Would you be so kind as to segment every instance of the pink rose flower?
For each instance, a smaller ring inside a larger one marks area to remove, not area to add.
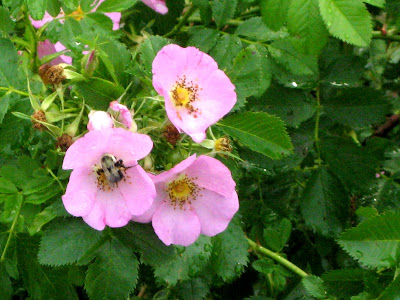
[[[102,111],[91,111],[89,114],[89,121],[87,127],[88,131],[96,130],[100,130],[108,128],[113,128],[114,126],[114,122],[110,115],[106,112]]]
[[[168,11],[168,7],[166,5],[166,4],[165,0],[142,0],[142,2],[158,13],[165,15]]]
[[[63,18],[66,14],[61,10],[60,14],[55,17],[52,17],[46,10],[44,17],[40,20],[35,20],[31,19],[32,24],[35,28],[39,28],[41,27],[48,22],[50,22],[56,18],[61,18],[59,21],[62,23],[64,22]],[[103,13],[107,16],[112,20],[113,24],[113,30],[115,30],[119,29],[119,24],[121,16],[121,13],[117,12],[113,12],[109,13]],[[82,16],[84,13],[79,6],[77,10],[69,15],[76,15],[75,19],[79,20],[82,19]],[[95,12],[100,4],[106,0],[99,0],[96,6],[89,12]]]
[[[118,101],[111,101],[109,107],[114,111],[119,113],[117,117],[117,121],[121,123],[129,129],[132,127],[132,117],[131,113],[128,108],[124,105],[120,104]]]
[[[58,52],[62,51],[66,49],[60,42],[55,43],[57,44],[52,44],[49,40],[45,40],[45,41],[38,42],[38,47],[37,52],[39,59],[41,59],[45,56]],[[60,55],[60,56],[54,59],[49,62],[50,65],[57,65],[61,63],[65,63],[70,64],[72,63],[72,58],[68,56],[62,55]]]
[[[225,230],[232,218],[239,208],[238,196],[235,190],[235,183],[228,168],[219,161],[208,156],[199,156],[196,160],[196,155],[192,155],[168,171],[152,177],[156,187],[157,195],[150,209],[141,216],[134,216],[133,220],[139,222],[148,222],[152,220],[153,228],[160,239],[167,245],[173,244],[187,246],[195,242],[200,233],[209,236],[213,236]]]
[[[236,103],[236,95],[234,86],[224,72],[218,69],[218,65],[213,58],[194,47],[183,48],[177,45],[172,44],[164,47],[158,52],[153,62],[152,68],[153,76],[153,85],[156,91],[164,97],[166,111],[170,120],[179,131],[183,131],[193,138],[193,140],[198,143],[202,142],[206,136],[205,131],[209,126],[214,124],[229,112]]]
[[[114,227],[120,227],[126,225],[131,219],[133,215],[141,215],[151,207],[155,194],[154,184],[147,173],[138,165],[137,160],[146,156],[151,150],[153,144],[149,136],[131,132],[121,128],[108,128],[101,130],[94,130],[89,132],[84,136],[75,141],[66,153],[63,164],[63,169],[73,169],[65,194],[61,197],[66,209],[73,216],[82,217],[85,222],[95,229],[102,230],[107,226]]]

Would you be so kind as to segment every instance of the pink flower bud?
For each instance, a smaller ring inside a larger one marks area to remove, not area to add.
[[[114,123],[111,117],[107,112],[101,111],[94,111],[92,110],[89,114],[89,122],[86,128],[90,131],[95,130],[100,130],[108,128],[112,128],[114,127]]]

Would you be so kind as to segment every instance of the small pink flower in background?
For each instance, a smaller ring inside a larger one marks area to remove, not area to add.
[[[139,222],[148,222],[152,220],[153,228],[160,239],[167,245],[173,244],[187,246],[195,242],[200,234],[213,236],[224,231],[239,207],[238,197],[235,188],[235,183],[228,168],[216,159],[206,156],[199,156],[196,160],[196,155],[192,155],[168,171],[152,177],[156,187],[157,195],[150,209],[141,216],[134,216],[133,220]]]
[[[35,20],[31,19],[32,24],[35,28],[39,28],[41,27],[48,22],[50,22],[56,18],[60,18],[59,22],[63,23],[64,21],[63,17],[65,16],[65,13],[61,10],[60,14],[55,17],[53,17],[46,11],[44,16],[42,20]],[[119,28],[119,24],[121,16],[121,13],[117,12],[113,12],[109,13],[103,13],[107,16],[112,20],[113,24],[113,30],[118,30]],[[77,10],[70,14],[71,16],[75,16],[76,19],[79,20],[83,18],[84,13],[79,6]],[[97,4],[91,11],[91,12],[95,12],[100,4],[106,0],[100,0]]]
[[[87,127],[88,131],[96,130],[100,130],[108,128],[113,128],[114,126],[114,122],[110,115],[106,112],[102,111],[91,111],[89,114],[89,121]]]
[[[109,106],[113,111],[118,112],[117,119],[117,121],[121,123],[129,129],[131,129],[133,122],[131,113],[128,108],[124,105],[121,104],[117,101],[112,101]]]
[[[168,11],[168,7],[166,5],[165,0],[142,0],[142,2],[158,13],[165,15]]]
[[[151,151],[153,144],[149,136],[131,132],[121,128],[106,128],[106,129],[90,131],[84,136],[75,141],[66,153],[63,164],[63,169],[73,169],[65,194],[61,197],[67,211],[73,216],[82,217],[85,222],[95,229],[102,230],[107,226],[116,227],[125,226],[131,219],[133,215],[141,215],[151,207],[155,194],[154,184],[148,175],[137,162]],[[107,156],[108,163],[102,163]],[[117,181],[114,176],[120,176]]]
[[[66,49],[60,42],[55,43],[57,44],[52,44],[49,40],[45,40],[45,41],[38,42],[38,47],[37,51],[39,59],[41,59],[45,56],[59,52]],[[60,56],[54,59],[49,62],[50,65],[57,65],[61,63],[65,63],[70,64],[72,63],[72,58],[68,56],[62,55],[60,55]]]
[[[216,123],[232,109],[236,102],[235,86],[231,82],[224,72],[218,69],[218,65],[212,57],[193,47],[183,48],[177,45],[172,44],[164,47],[159,51],[153,62],[152,68],[153,76],[153,85],[156,91],[164,97],[166,111],[170,120],[179,131],[183,131],[193,138],[193,140],[198,143],[202,142],[206,136],[205,132],[208,127]]]

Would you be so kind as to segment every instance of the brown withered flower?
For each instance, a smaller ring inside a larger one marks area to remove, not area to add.
[[[51,84],[52,85],[57,85],[59,84],[67,78],[64,74],[64,69],[62,66],[58,65],[51,66],[46,64],[47,65],[42,65],[39,69],[39,74],[44,84],[47,85]]]
[[[166,126],[164,131],[163,134],[165,138],[170,144],[174,146],[178,142],[180,138],[180,134],[176,127],[175,126],[171,124]]]
[[[60,148],[61,150],[65,152],[73,143],[73,140],[71,136],[65,133],[61,135],[63,136],[57,138],[56,146]]]
[[[46,130],[46,127],[42,124],[34,120],[37,120],[43,122],[47,122],[47,120],[44,112],[40,110],[38,110],[31,116],[32,118],[31,120],[33,124],[33,128],[38,129],[36,130],[42,131]]]
[[[214,147],[215,151],[219,152],[220,151],[228,152],[232,152],[233,148],[230,142],[229,138],[225,137],[221,137],[215,141],[215,145]]]

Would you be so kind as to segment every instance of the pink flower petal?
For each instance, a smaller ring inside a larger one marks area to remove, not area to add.
[[[145,223],[147,223],[151,221],[154,213],[156,209],[167,196],[167,195],[165,191],[165,185],[166,184],[163,183],[156,185],[156,197],[155,197],[153,202],[149,209],[142,214],[140,215],[136,215],[132,216],[132,220],[136,222]]]
[[[230,170],[222,163],[216,159],[208,156],[203,155],[198,157],[196,161],[187,169],[186,173],[189,177],[193,178],[197,178],[196,183],[200,186],[206,189],[213,191],[222,195],[226,197],[230,197],[232,193],[235,189],[236,184],[232,177]]]
[[[130,111],[126,106],[121,104],[117,101],[111,101],[109,107],[114,111],[119,112],[120,115],[119,116],[118,121],[124,125],[129,129],[131,128],[133,122],[132,120],[132,116]]]
[[[106,225],[105,220],[104,210],[99,202],[95,202],[93,208],[89,214],[85,216],[83,216],[83,220],[90,226],[95,229],[100,231],[104,229]]]
[[[62,44],[58,42],[56,45],[54,45],[48,40],[38,42],[38,47],[37,51],[39,59],[41,59],[45,56],[56,53],[65,49],[66,49]],[[69,63],[69,65],[72,61],[72,58],[64,55],[59,55],[61,56],[57,57],[49,62],[50,65],[57,65],[61,63]],[[57,44],[57,48],[62,50],[56,50],[56,46]]]
[[[127,207],[126,202],[119,189],[114,187],[113,191],[98,191],[96,197],[96,202],[99,203],[103,211],[103,215],[105,216],[105,222],[107,226],[114,227],[121,227],[126,225],[130,220],[132,215],[129,212]]]
[[[190,208],[183,210],[178,208],[176,209],[169,202],[162,202],[155,211],[153,216],[152,223],[155,232],[164,244],[168,245],[173,244],[187,246],[195,242],[199,235],[201,230],[200,223],[198,218],[194,211],[190,210]]]
[[[40,28],[41,27],[48,22],[52,21],[54,18],[46,11],[43,18],[40,20],[33,20],[31,17],[31,21],[32,25],[36,28]],[[64,15],[60,13],[57,17],[60,17]]]
[[[97,191],[96,181],[96,177],[93,173],[89,168],[79,168],[74,170],[71,174],[65,195],[62,196],[62,200],[66,209],[71,215],[76,216],[84,216],[90,213],[92,209]]]
[[[196,199],[197,200],[192,201],[192,205],[200,221],[201,227],[201,233],[209,236],[213,236],[225,230],[233,216],[238,211],[239,205],[238,197],[236,191],[233,191],[229,197],[225,197],[219,194],[209,190],[201,190],[201,196]]]
[[[193,154],[193,155],[189,157],[175,166],[169,170],[161,173],[153,177],[152,178],[154,183],[163,182],[170,180],[177,176],[175,175],[183,171],[189,167],[196,159],[196,154]]]
[[[113,24],[113,30],[117,30],[121,27],[120,26],[121,13],[117,12],[112,12],[110,13],[103,13],[107,16],[112,20]]]
[[[142,2],[151,8],[158,13],[165,15],[168,11],[168,7],[166,5],[165,0],[142,0]]]
[[[107,112],[101,111],[90,111],[89,116],[89,121],[87,125],[87,129],[90,131],[95,130],[101,130],[106,128],[110,128],[114,127],[114,122],[111,117]]]
[[[126,180],[119,183],[119,189],[126,202],[127,208],[132,215],[140,215],[144,213],[149,209],[153,202],[154,197],[156,196],[156,192],[154,184],[148,175],[139,164],[126,170]]]

